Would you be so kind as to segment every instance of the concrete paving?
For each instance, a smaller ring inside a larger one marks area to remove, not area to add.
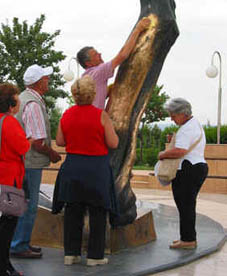
[[[194,250],[170,250],[168,247],[172,240],[178,238],[178,215],[171,197],[171,193],[163,191],[156,191],[140,189],[135,189],[136,194],[138,199],[137,203],[139,208],[140,206],[152,208],[157,236],[157,240],[146,245],[135,248],[124,250],[119,253],[109,256],[109,263],[108,265],[91,268],[86,266],[86,256],[83,256],[81,264],[69,266],[63,266],[63,260],[64,256],[63,251],[59,249],[43,248],[43,258],[39,260],[27,260],[11,259],[17,269],[24,272],[25,276],[39,276],[43,275],[54,276],[72,276],[79,275],[83,276],[90,275],[107,276],[144,275],[162,275],[157,272],[168,270],[167,272],[160,272],[169,274],[169,269],[184,265],[208,255],[221,249],[225,242],[226,236],[224,226],[220,223],[205,215],[198,214],[197,219],[198,247]],[[217,200],[217,196],[215,202],[208,199],[204,200],[215,206],[222,204]],[[183,273],[175,275],[187,275]],[[175,269],[170,271],[174,274]],[[191,276],[195,274],[187,274]]]

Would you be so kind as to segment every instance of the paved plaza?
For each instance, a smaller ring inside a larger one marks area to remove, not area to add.
[[[198,239],[198,248],[195,250],[171,250],[167,247],[171,241],[177,238],[178,228],[178,215],[173,201],[171,192],[165,191],[146,189],[134,189],[138,199],[137,204],[152,208],[157,236],[157,240],[146,245],[137,248],[124,250],[119,253],[109,256],[110,261],[108,265],[99,267],[90,268],[85,265],[85,256],[83,256],[82,264],[78,265],[68,266],[63,266],[63,250],[57,249],[43,248],[44,255],[42,260],[13,260],[16,267],[25,272],[25,276],[38,276],[42,275],[55,276],[61,275],[68,276],[79,275],[84,276],[88,275],[101,276],[139,275],[176,276],[209,276],[213,275],[220,276],[225,276],[227,268],[227,244],[225,244],[225,231],[227,228],[227,195],[211,194],[199,194],[197,210],[199,214],[197,219]],[[43,186],[46,190],[45,184]]]

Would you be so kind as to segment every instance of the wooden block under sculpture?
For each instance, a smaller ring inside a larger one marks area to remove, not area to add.
[[[145,244],[156,239],[156,235],[152,213],[151,209],[147,209],[139,208],[137,219],[133,223],[126,226],[114,228],[113,230],[108,223],[107,225],[106,238],[106,246],[105,253],[110,254],[120,251],[120,250]],[[63,214],[53,215],[47,208],[43,207],[39,207],[35,224],[32,235],[32,239],[31,243],[35,245],[54,248],[63,248],[63,226],[64,218]],[[88,218],[86,216],[85,222],[83,240],[83,245],[84,251],[86,251],[88,238],[89,228]]]

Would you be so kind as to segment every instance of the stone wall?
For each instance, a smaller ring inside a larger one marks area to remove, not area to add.
[[[217,144],[207,144],[205,152],[205,157],[209,167],[208,177],[202,187],[201,192],[227,194],[227,144],[215,145]],[[166,190],[170,190],[171,188],[170,186],[166,187],[162,187],[152,172],[148,173],[144,173],[143,175],[135,173],[134,171],[134,175],[131,181],[132,187],[137,188],[146,188]]]
[[[215,143],[206,145],[205,155],[209,168],[209,176],[206,180],[202,188],[201,192],[227,194],[227,144],[216,145]],[[133,171],[134,176],[132,177],[131,182],[132,186],[136,188],[143,188],[162,189],[167,190],[171,187],[162,187],[154,176],[152,171],[138,174],[136,171]],[[51,166],[43,171],[42,183],[50,184],[54,184],[56,179],[57,171],[61,164],[65,158],[65,152],[63,147],[57,147],[54,140],[52,141],[52,145],[54,149],[61,153],[62,157],[62,161],[56,164],[51,164]]]

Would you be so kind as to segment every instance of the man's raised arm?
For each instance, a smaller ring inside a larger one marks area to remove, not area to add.
[[[119,65],[126,59],[127,59],[130,54],[134,48],[136,44],[138,38],[141,32],[142,32],[148,28],[150,24],[151,23],[149,18],[142,18],[137,24],[135,28],[128,39],[123,47],[117,55],[112,61],[112,68],[113,70]]]

